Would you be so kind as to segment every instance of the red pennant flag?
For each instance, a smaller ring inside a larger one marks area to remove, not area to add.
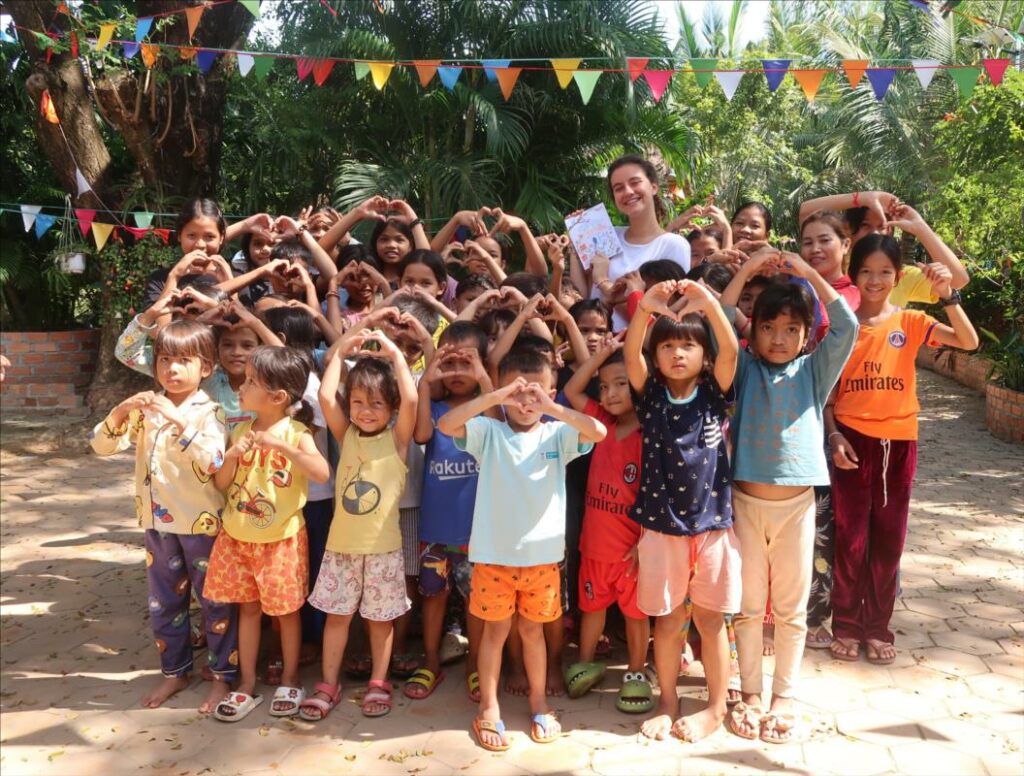
[[[128,232],[136,239],[140,239],[153,230],[150,228],[140,228],[127,226],[118,227],[124,232]]]
[[[649,61],[649,58],[627,58],[627,63],[631,81],[636,81],[639,76],[643,73],[644,69]]]
[[[309,58],[300,58],[296,60],[296,64],[298,80],[301,82],[311,73],[316,62],[316,60]]]
[[[643,75],[647,82],[656,101],[660,101],[664,93],[673,74],[673,70],[655,70],[645,69]]]
[[[420,84],[422,88],[426,89],[436,73],[437,69],[441,63],[441,60],[415,60],[413,63],[418,75]]]
[[[317,86],[322,86],[331,72],[335,64],[336,60],[332,59],[320,59],[315,62],[312,69],[313,79]],[[300,76],[300,81],[302,80],[302,76]]]
[[[170,229],[162,228],[155,228],[151,231],[160,238],[164,245],[168,245],[170,237],[171,231]]]
[[[72,58],[78,58],[79,53],[79,49],[78,38],[76,32],[72,31],[70,34],[70,50]]]
[[[75,209],[74,211],[79,223],[79,227],[83,237],[87,236],[92,224],[96,217],[97,211],[93,209]]]
[[[1003,79],[1004,74],[1010,62],[1008,58],[999,59],[987,58],[983,60],[983,66],[990,79],[991,83],[996,86],[1000,85]]]

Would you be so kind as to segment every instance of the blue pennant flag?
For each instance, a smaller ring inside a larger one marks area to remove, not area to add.
[[[126,59],[131,59],[140,51],[140,44],[137,43],[126,42],[122,44],[123,54]]]
[[[484,67],[487,80],[492,82],[497,80],[497,74],[496,70],[506,68],[511,64],[511,60],[483,59],[479,61]]]
[[[781,84],[791,63],[791,60],[775,59],[762,60],[762,64],[769,91],[772,92],[776,91]]]
[[[55,216],[40,213],[36,216],[34,224],[35,234],[37,238],[40,238],[52,227],[56,220]]]
[[[218,52],[205,50],[202,50],[196,53],[196,63],[201,73],[206,74],[210,70],[216,59]]]
[[[896,69],[885,68],[883,69],[867,69],[866,75],[874,91],[877,100],[880,101],[884,98],[896,75]]]
[[[135,38],[136,43],[141,43],[146,37],[148,35],[153,24],[153,17],[147,17],[145,18],[139,18],[136,23]]]
[[[438,75],[442,83],[449,91],[453,91],[456,83],[463,69],[461,66],[439,66],[437,70]]]

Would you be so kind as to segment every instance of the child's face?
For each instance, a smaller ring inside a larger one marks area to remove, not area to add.
[[[890,258],[879,250],[866,257],[857,274],[853,280],[861,294],[862,301],[875,302],[884,302],[898,282],[901,274],[896,269]]]
[[[186,398],[197,390],[202,380],[209,376],[211,372],[211,366],[197,356],[175,356],[161,353],[156,360],[156,374],[158,382],[172,401]]]
[[[704,347],[693,339],[672,338],[664,340],[658,344],[654,357],[656,367],[661,375],[668,381],[679,382],[688,381],[696,378],[701,374],[704,364]]]
[[[740,310],[748,319],[752,317],[753,310],[757,299],[765,287],[759,284],[747,284],[742,291],[737,306]]]
[[[807,339],[807,330],[803,321],[785,310],[774,319],[758,321],[754,327],[753,338],[754,349],[758,356],[771,364],[785,364],[795,359],[802,352]]]
[[[473,241],[483,249],[500,267],[504,268],[505,264],[501,251],[501,247],[497,240],[486,236],[473,237]]]
[[[386,428],[393,414],[393,409],[379,392],[372,392],[362,388],[352,388],[349,397],[349,408],[348,413],[350,422],[356,426],[363,434],[372,435],[379,433]]]
[[[457,314],[461,313],[467,306],[484,293],[485,289],[482,287],[474,287],[465,291],[454,299],[454,309]]]
[[[538,423],[543,415],[543,411],[533,403],[524,409],[511,405],[504,406],[506,417],[511,427],[517,430],[528,430]],[[504,387],[521,376],[529,383],[536,383],[553,398],[555,394],[553,383],[553,375],[550,369],[537,372],[529,372],[513,371],[507,373],[499,379],[500,387]]]
[[[410,369],[423,356],[422,344],[409,330],[389,322],[384,322],[380,328],[402,353]]]
[[[617,417],[633,411],[634,407],[625,365],[621,363],[616,363],[601,367],[598,373],[599,379],[599,398],[601,406],[610,414]]]
[[[488,355],[492,351],[497,342],[504,333],[508,326],[503,322],[498,322],[495,326],[494,333],[488,336]]]
[[[380,260],[394,269],[397,265],[412,249],[410,241],[396,227],[388,225],[382,232],[377,239],[375,247],[377,255]]]
[[[224,330],[218,342],[218,355],[221,366],[231,376],[244,376],[249,357],[252,351],[260,345],[260,340],[252,329],[246,327]]]
[[[589,353],[593,355],[601,345],[609,330],[606,318],[597,311],[590,310],[583,313],[577,322],[578,327],[586,342]]]
[[[713,236],[704,234],[694,239],[691,245],[691,267],[696,266],[703,263],[707,256],[719,250],[721,246]]]
[[[270,409],[282,401],[281,395],[287,396],[284,391],[273,391],[262,384],[252,366],[247,363],[245,367],[245,379],[239,388],[239,404],[241,409],[259,414]]]
[[[821,222],[814,222],[809,224],[804,228],[801,240],[801,257],[827,281],[835,281],[842,273],[842,260],[849,247],[849,240],[843,239],[828,224]]]
[[[457,350],[451,357],[445,359],[441,369],[442,383],[449,395],[456,397],[470,396],[476,393],[479,383],[469,375],[473,367],[473,362],[464,352],[470,350],[475,350],[477,346],[475,342],[468,340],[463,341],[446,341],[442,344],[450,345]],[[446,372],[451,373],[451,376],[445,376]]]
[[[255,266],[260,267],[268,263],[277,240],[262,233],[257,233],[252,236],[249,246],[249,253],[250,259]]]
[[[418,288],[436,298],[440,298],[444,290],[431,269],[424,264],[410,264],[403,272],[401,278],[401,285],[411,290]]]
[[[215,255],[219,252],[225,236],[219,232],[217,221],[209,217],[201,216],[190,221],[180,230],[179,241],[184,254],[197,250],[203,250],[209,255]]]
[[[758,208],[749,207],[736,213],[731,225],[734,240],[753,240],[758,241],[767,240],[768,232],[764,217]]]
[[[571,286],[563,286],[560,292],[559,301],[567,310],[580,301],[582,301],[582,297],[576,289]]]
[[[362,272],[358,272],[341,283],[342,287],[347,291],[350,301],[362,305],[368,304],[373,300],[375,288],[368,275]]]

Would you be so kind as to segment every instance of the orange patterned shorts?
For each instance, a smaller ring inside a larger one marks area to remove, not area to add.
[[[524,567],[516,567],[479,563],[475,563],[473,567],[469,612],[485,621],[496,621],[510,618],[516,611],[528,620],[544,623],[556,620],[562,615],[560,588],[560,572],[558,563]]]
[[[308,581],[308,542],[306,528],[302,527],[294,536],[276,542],[258,543],[236,540],[222,530],[217,536],[210,556],[203,596],[212,601],[234,603],[259,602],[264,613],[271,616],[282,616],[296,611],[305,603]]]

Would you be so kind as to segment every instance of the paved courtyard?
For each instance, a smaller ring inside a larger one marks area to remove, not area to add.
[[[901,654],[889,668],[832,661],[826,653],[808,652],[800,693],[806,736],[801,742],[778,746],[741,740],[723,729],[697,745],[637,740],[638,719],[616,712],[614,704],[621,664],[597,691],[577,701],[555,699],[566,735],[550,746],[532,745],[526,734],[528,717],[524,699],[503,699],[514,746],[504,754],[489,754],[474,745],[469,728],[475,710],[465,695],[461,664],[449,667],[448,678],[430,699],[413,703],[399,693],[391,716],[364,720],[353,700],[359,684],[348,684],[342,705],[322,724],[277,720],[266,715],[267,702],[242,723],[229,726],[197,715],[203,687],[198,682],[157,711],[139,708],[138,699],[156,676],[156,658],[148,628],[141,534],[133,519],[129,455],[102,460],[84,452],[34,456],[5,454],[0,470],[2,546],[0,550],[0,770],[4,774],[294,774],[317,773],[388,774],[672,774],[778,772],[805,774],[1023,774],[1024,762],[1024,448],[996,441],[983,429],[984,399],[945,379],[923,371],[920,388],[924,400],[919,471],[894,625]],[[703,698],[699,666],[682,681],[685,713]],[[303,672],[307,688],[316,680],[314,667]]]

